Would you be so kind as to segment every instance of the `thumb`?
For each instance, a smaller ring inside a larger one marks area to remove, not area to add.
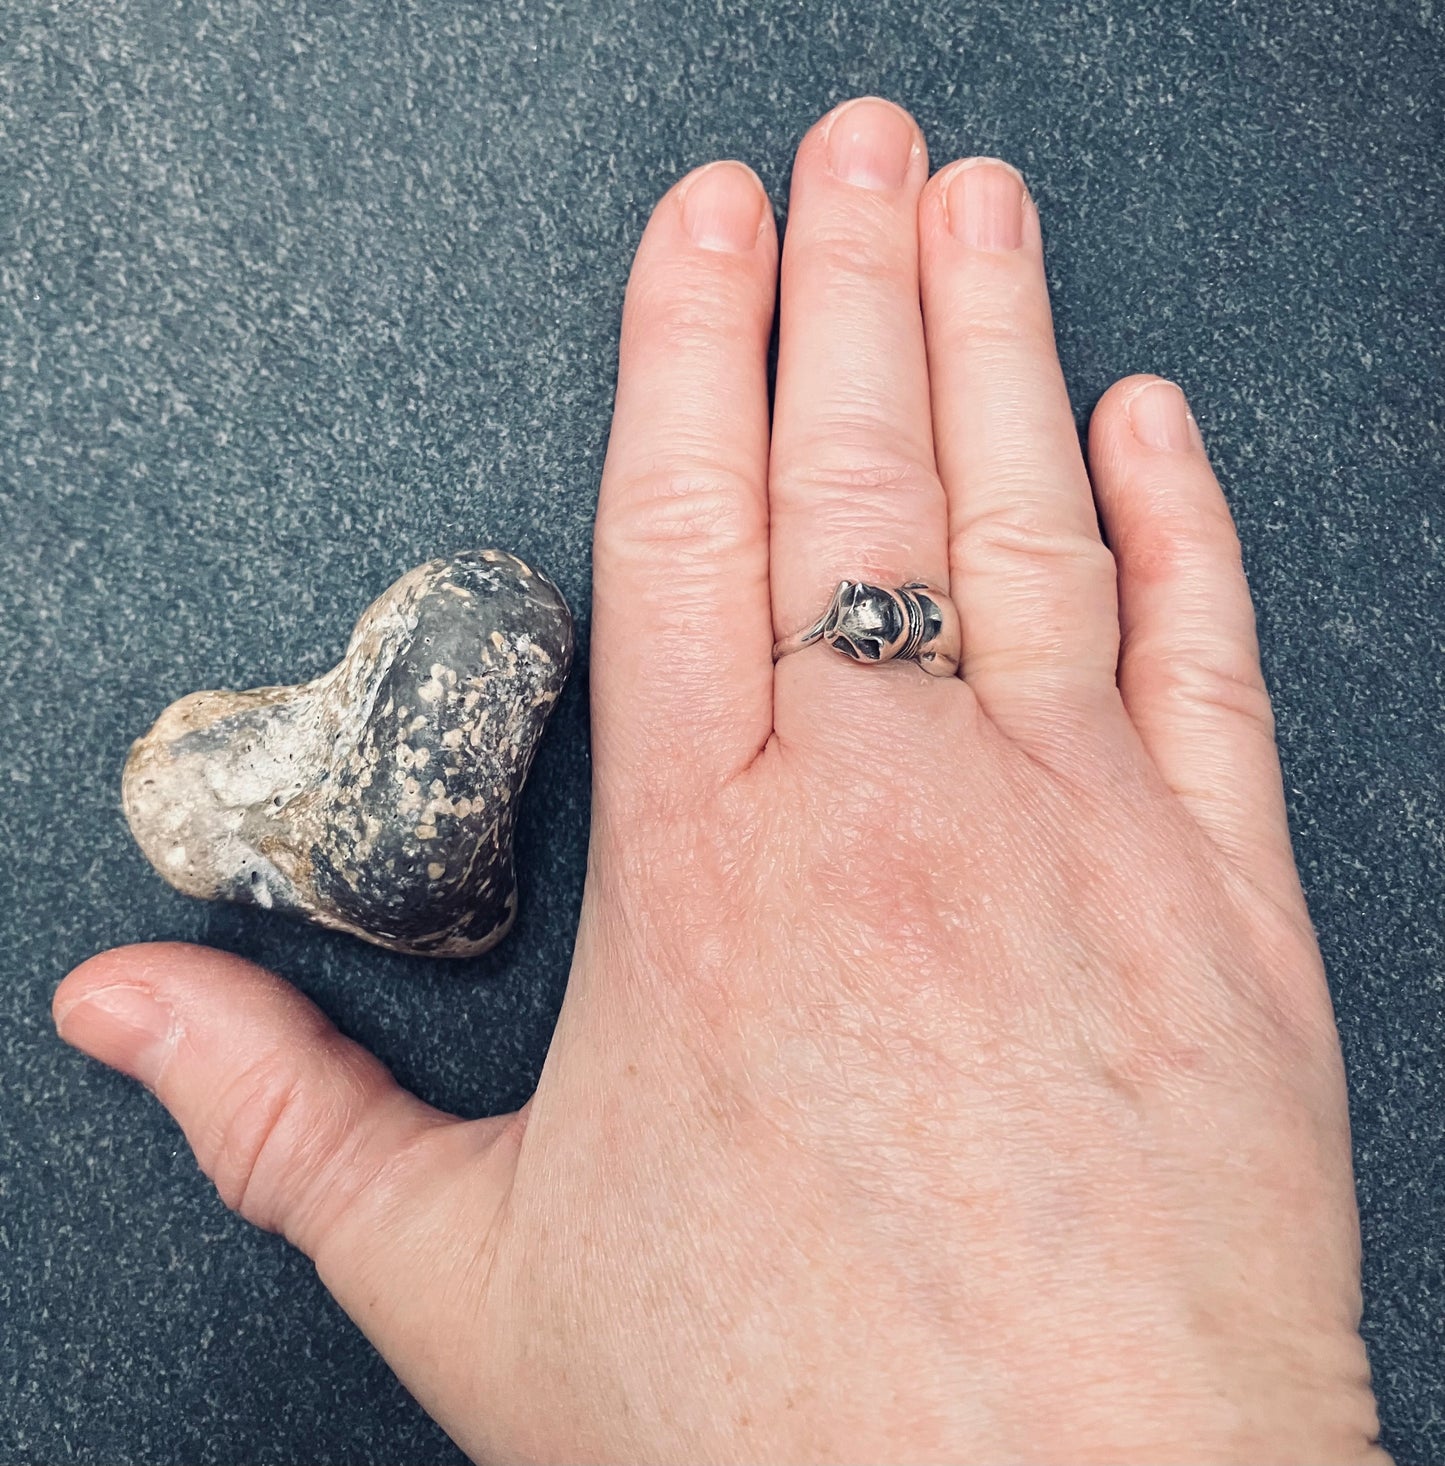
[[[432,1413],[446,1414],[447,1382],[436,1377],[438,1337],[451,1337],[461,1357],[481,1309],[476,1292],[510,1180],[522,1127],[517,1116],[465,1122],[436,1110],[398,1086],[378,1059],[339,1033],[314,1004],[275,976],[235,956],[182,944],[147,944],[109,951],[82,964],[62,982],[52,1004],[61,1038],[149,1087],[181,1126],[200,1164],[227,1205],[258,1226],[280,1232],[315,1261],[325,1284]]]

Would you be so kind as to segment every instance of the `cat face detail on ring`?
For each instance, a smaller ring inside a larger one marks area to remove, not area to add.
[[[911,653],[938,634],[941,618],[932,598],[916,595],[913,585],[896,590],[845,580],[838,585],[822,623],[822,638],[830,646],[859,662],[882,662]]]

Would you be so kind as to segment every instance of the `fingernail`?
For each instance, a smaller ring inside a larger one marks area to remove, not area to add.
[[[61,1037],[68,1043],[150,1087],[154,1085],[171,1045],[172,1012],[153,997],[149,990],[132,986],[114,986],[94,991],[56,1013],[56,1024]]]
[[[762,224],[766,198],[759,182],[751,171],[739,163],[721,162],[704,168],[687,184],[682,203],[684,225],[693,241],[702,248],[722,252],[740,252],[750,249],[756,244]]]
[[[1128,399],[1126,406],[1131,427],[1137,439],[1150,448],[1166,451],[1188,451],[1199,442],[1197,426],[1191,430],[1192,420],[1182,391],[1172,382],[1158,381],[1143,387]]]
[[[897,189],[905,182],[917,142],[916,130],[907,115],[893,105],[878,99],[866,98],[847,104],[834,113],[827,132],[827,164],[835,176],[850,184],[877,191]]]
[[[945,210],[952,234],[968,247],[993,251],[1010,251],[1022,246],[1026,191],[1022,180],[1015,170],[996,160],[970,161],[959,168],[947,186],[944,197]]]

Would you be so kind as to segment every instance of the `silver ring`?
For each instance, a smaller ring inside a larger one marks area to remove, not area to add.
[[[895,660],[913,661],[931,675],[944,677],[956,674],[960,655],[960,629],[957,611],[946,593],[921,581],[893,589],[843,579],[820,617],[812,625],[774,644],[774,661],[820,640],[852,660],[872,666]]]

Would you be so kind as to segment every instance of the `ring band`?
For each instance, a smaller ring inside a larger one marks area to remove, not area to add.
[[[849,659],[873,666],[896,660],[914,661],[931,675],[944,677],[956,674],[960,655],[960,631],[957,611],[946,593],[921,581],[893,589],[843,579],[820,617],[808,627],[774,644],[774,661],[821,640]]]

